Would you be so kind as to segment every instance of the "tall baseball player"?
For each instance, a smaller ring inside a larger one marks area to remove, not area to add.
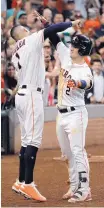
[[[51,35],[56,33],[64,30],[73,24],[77,25],[80,21],[76,21],[73,23],[63,23],[50,26],[45,29],[41,30],[41,31],[30,34],[28,30],[22,26],[18,25],[13,27],[11,31],[11,36],[16,42],[15,48],[13,53],[12,60],[18,73],[18,90],[15,99],[16,108],[20,123],[21,129],[21,147],[19,157],[20,161],[19,166],[19,178],[13,185],[11,189],[18,193],[22,193],[25,197],[40,201],[46,201],[46,198],[40,194],[35,185],[33,181],[33,172],[35,164],[37,152],[41,144],[43,127],[44,119],[43,105],[42,94],[44,89],[45,73],[44,61],[43,46],[43,41]],[[43,21],[42,17],[40,20]]]
[[[68,48],[62,43],[57,35],[53,35],[50,39],[57,48],[57,50],[61,64],[61,71],[59,72],[57,66],[54,71],[50,73],[45,74],[50,77],[59,75],[58,92],[58,106],[57,104],[58,111],[58,115],[56,129],[57,135],[61,149],[62,153],[67,156],[67,157],[70,162],[70,187],[67,193],[63,197],[63,199],[69,199],[68,202],[75,203],[73,202],[90,201],[91,199],[91,194],[89,184],[89,165],[87,156],[85,148],[85,137],[88,120],[88,114],[85,106],[84,97],[85,90],[92,86],[92,75],[90,69],[84,60],[84,56],[89,55],[92,47],[92,43],[90,39],[85,36],[81,34],[77,34],[72,37],[71,44],[69,48]]]

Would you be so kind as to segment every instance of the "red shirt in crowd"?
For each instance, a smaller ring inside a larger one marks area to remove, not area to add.
[[[1,93],[1,103],[4,103],[6,99],[6,97],[4,93]],[[1,88],[4,88],[5,86],[4,82],[4,78],[2,76],[1,79]]]

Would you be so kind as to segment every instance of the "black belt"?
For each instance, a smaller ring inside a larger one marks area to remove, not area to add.
[[[69,112],[67,108],[61,109],[58,107],[59,112],[61,113],[65,113]],[[70,107],[70,110],[73,111],[76,109],[74,107]]]
[[[42,92],[43,94],[43,90],[42,89],[38,87],[37,90],[38,92]],[[27,87],[27,85],[22,85],[21,87],[22,89],[26,89]]]

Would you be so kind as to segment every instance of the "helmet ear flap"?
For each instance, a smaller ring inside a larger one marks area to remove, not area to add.
[[[92,45],[89,41],[88,47],[87,45],[84,49],[83,45],[81,48],[81,45],[78,51],[79,55],[81,56],[85,56],[90,55],[90,54],[92,50]]]
[[[85,55],[85,51],[84,51],[80,48],[79,47],[78,53],[80,56],[84,56]]]
[[[79,48],[78,53],[81,57],[82,56],[82,52]]]

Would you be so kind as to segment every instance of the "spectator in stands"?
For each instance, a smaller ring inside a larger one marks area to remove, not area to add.
[[[47,20],[49,23],[50,25],[52,22],[52,11],[48,8],[47,8],[43,10],[43,16],[46,20],[47,18]]]
[[[104,36],[104,12],[101,16],[100,20],[101,24],[100,28],[96,29],[95,32],[96,37],[98,37],[98,38],[102,36]]]
[[[23,7],[27,15],[30,13],[31,13],[31,5],[30,0],[29,2],[28,0],[24,2],[24,7]]]
[[[18,23],[23,26],[25,26],[23,27],[27,26],[27,14],[24,12],[23,12],[19,13],[20,14],[16,17],[18,18]]]
[[[71,15],[72,17],[75,11],[75,1],[73,0],[64,0],[65,2],[65,9],[63,11],[64,20],[68,18],[70,19],[71,17]]]
[[[51,57],[52,53],[51,45],[49,39],[47,38],[44,42],[44,53],[46,57],[49,56],[47,57]]]
[[[59,12],[58,11],[56,8],[56,6],[57,0],[48,0],[48,5],[45,7],[48,8],[52,11],[52,16],[54,19],[54,15]]]
[[[1,62],[1,108],[2,110],[3,105],[4,104],[6,99],[5,94],[5,88],[4,75],[6,68],[6,62],[2,57]]]
[[[99,45],[98,50],[98,52],[100,55],[103,61],[103,71],[104,69],[104,42],[103,42]]]
[[[54,15],[54,17],[53,21],[55,24],[59,23],[64,22],[64,19],[62,14],[60,13],[58,13]]]
[[[99,0],[85,0],[86,8],[86,9],[88,13],[89,16],[90,9],[94,11],[96,11],[96,13],[99,13],[100,9],[100,4]]]
[[[93,103],[93,104],[98,103],[104,104],[104,72],[102,70],[102,63],[100,59],[98,60],[99,59],[95,60],[97,59],[91,61],[91,67],[94,80],[93,78],[93,80],[94,84],[93,82],[93,87],[88,91],[86,91],[85,99],[86,103],[86,104]]]
[[[8,63],[8,64],[5,75],[4,76],[5,85],[6,95],[5,109],[8,108],[12,107],[10,106],[15,106],[15,101],[13,97],[10,101],[10,96],[12,95],[12,91],[16,88],[17,84],[17,80],[15,76],[15,69],[12,63]]]
[[[4,77],[5,83],[5,87],[10,89],[13,90],[14,90],[17,84],[17,79],[15,77],[15,68],[13,64],[12,63],[8,63],[7,69]]]
[[[1,0],[1,13],[2,17],[6,18],[6,14],[7,6],[7,1],[5,0]]]
[[[45,70],[48,71],[52,71],[51,56],[52,51],[51,50],[51,46],[49,40],[50,39],[46,39],[44,43],[44,54],[45,66]],[[50,89],[50,85],[51,85],[50,79],[46,77],[45,79],[44,92],[43,94],[44,106],[48,106],[48,97]]]
[[[44,0],[45,8],[42,4],[42,0],[7,0],[7,6],[6,4],[6,0],[1,1],[2,6],[1,11],[2,9],[1,16],[2,14],[1,23],[1,54],[2,58],[6,59],[7,62],[11,62],[11,55],[14,48],[14,40],[10,36],[10,30],[12,26],[18,23],[24,26],[29,29],[32,33],[38,31],[44,27],[40,20],[35,17],[34,13],[34,9],[36,9],[48,20],[49,24],[56,23],[73,20],[80,18],[84,20],[84,24],[82,25],[81,32],[84,33],[92,39],[94,44],[92,54],[95,53],[100,54],[102,61],[102,68],[104,72],[104,0],[60,0],[62,1],[54,0]],[[57,61],[53,58],[54,50],[49,42],[45,42],[44,49],[45,61],[46,71],[52,71]],[[57,85],[58,79],[52,80],[48,80],[48,86],[50,86],[50,102],[48,104],[48,93],[47,93],[45,105],[49,105],[53,104],[53,99],[56,104],[57,100]],[[71,36],[73,32],[77,31],[78,33],[78,28],[68,28],[68,29],[58,34],[65,44],[68,46],[71,40]],[[10,66],[11,69],[6,72],[10,77],[13,72],[13,66]],[[90,57],[85,57],[88,64],[92,58]],[[4,81],[2,76],[2,86],[4,85]],[[90,103],[90,98],[86,101]],[[7,40],[7,44],[4,44],[6,40]],[[88,19],[85,19],[87,16],[88,15]],[[58,9],[56,9],[56,3]],[[59,13],[60,10],[63,13]],[[99,14],[103,14],[100,17]],[[46,89],[49,89],[46,85]],[[61,2],[63,5],[62,7]],[[98,58],[93,58],[96,59]],[[98,76],[99,77],[102,75]],[[46,81],[47,83],[47,78]]]
[[[98,15],[98,13],[96,11],[96,9],[95,11],[93,8],[89,9],[88,18],[88,20],[87,18],[84,24],[84,31],[83,32],[87,34],[88,34],[89,30],[93,28],[94,30],[100,28],[101,23],[100,22]]]
[[[5,26],[5,20],[2,16],[1,18],[1,29],[4,30]]]
[[[14,2],[16,3],[12,5],[13,7],[12,8],[8,8],[7,11],[6,15],[7,19],[10,17],[12,17],[15,25],[16,22],[16,18],[18,18],[18,15],[22,12],[23,14],[24,10],[21,10],[21,9],[23,5],[23,4],[22,0],[17,0]]]
[[[81,14],[84,18],[85,20],[87,17],[86,4],[86,0],[75,0],[75,9],[80,11]]]
[[[104,0],[99,0],[100,2],[100,14],[103,14],[104,12]]]
[[[40,9],[40,7],[42,4],[42,0],[31,0],[30,3],[31,3],[31,7],[32,9],[36,9],[36,10]]]

